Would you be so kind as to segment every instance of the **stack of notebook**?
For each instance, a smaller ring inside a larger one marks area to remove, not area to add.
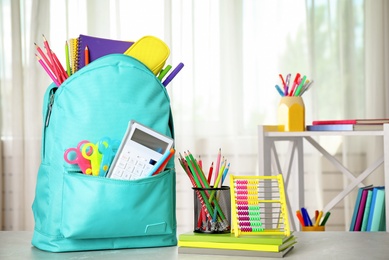
[[[306,128],[307,131],[374,131],[378,130],[379,131],[383,130],[383,124],[389,123],[389,119],[349,119],[345,120],[317,120],[312,122],[312,125],[307,125]]]
[[[284,256],[293,249],[293,246],[296,242],[296,238],[292,233],[290,236],[282,235],[242,235],[236,238],[233,233],[217,234],[210,234],[189,232],[189,233],[180,234],[178,242],[178,252],[182,254],[193,254],[216,255],[242,256],[261,257],[276,257],[280,258]]]

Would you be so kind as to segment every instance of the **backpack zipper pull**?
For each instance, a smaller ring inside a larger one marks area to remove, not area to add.
[[[48,113],[47,111],[45,126],[47,127],[49,124],[50,119],[52,110],[52,108],[54,101],[54,92],[55,94],[54,90],[50,95],[50,98],[48,106]]]

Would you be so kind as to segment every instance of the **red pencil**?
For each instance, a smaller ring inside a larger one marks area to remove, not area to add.
[[[209,184],[211,184],[211,180],[213,171],[213,162],[212,162],[210,167],[207,180]]]

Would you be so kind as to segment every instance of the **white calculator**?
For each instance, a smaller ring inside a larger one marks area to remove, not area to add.
[[[108,178],[127,180],[134,180],[145,177],[150,176],[150,173],[153,168],[166,152],[169,152],[173,145],[173,139],[160,133],[133,120],[129,124],[127,130],[107,175]]]

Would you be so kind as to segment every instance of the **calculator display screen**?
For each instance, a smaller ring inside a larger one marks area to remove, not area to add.
[[[132,141],[136,142],[148,148],[161,154],[164,154],[169,144],[151,135],[136,128],[132,136]]]

